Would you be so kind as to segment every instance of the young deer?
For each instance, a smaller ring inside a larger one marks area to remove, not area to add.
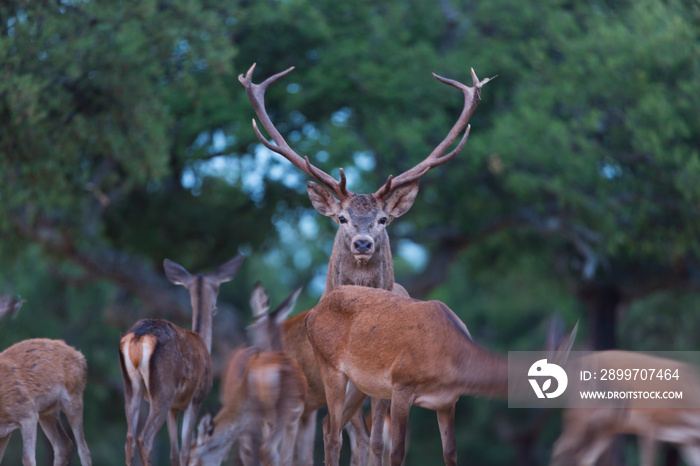
[[[279,324],[292,310],[301,289],[296,291],[275,310],[268,315],[269,297],[258,283],[253,293],[251,303],[256,320],[248,329],[254,346],[235,351],[230,359],[222,381],[220,398],[223,406],[214,419],[207,415],[200,421],[196,441],[192,448],[190,466],[218,465],[222,463],[235,440],[239,439],[240,456],[243,465],[289,465],[293,463],[294,445],[301,416],[303,412],[307,387],[306,380],[296,360],[281,348]]]
[[[460,395],[507,398],[508,384],[507,358],[487,351],[473,341],[465,326],[445,304],[437,301],[419,301],[382,290],[351,286],[339,287],[322,299],[306,318],[308,337],[313,347],[326,391],[329,413],[324,422],[325,464],[338,465],[341,444],[340,430],[367,396],[391,400],[391,431],[392,439],[391,466],[401,465],[405,454],[405,436],[410,406],[416,405],[436,411],[442,439],[444,461],[448,465],[456,465],[456,447],[454,425],[455,403]],[[566,342],[569,349],[573,339],[573,331]],[[350,380],[355,389],[345,392]]]
[[[60,340],[40,339],[30,339],[19,342],[0,353],[0,463],[12,431],[19,428],[23,439],[23,466],[36,465],[35,455],[38,421],[52,445],[54,456],[54,466],[68,464],[72,448],[71,441],[61,425],[60,412],[65,412],[78,446],[78,452],[82,466],[92,465],[90,453],[83,433],[83,393],[86,385],[87,365],[84,355]]]
[[[330,217],[339,225],[329,263],[325,295],[340,285],[359,285],[393,291],[404,296],[409,296],[401,285],[394,283],[393,261],[386,226],[409,210],[418,192],[420,179],[431,169],[452,160],[463,148],[469,134],[468,121],[480,101],[481,89],[490,79],[479,80],[472,69],[473,88],[459,82],[434,75],[439,81],[461,90],[464,95],[464,107],[457,121],[445,138],[426,159],[397,177],[389,176],[385,184],[372,194],[356,194],[347,189],[344,171],[340,168],[340,182],[311,164],[308,157],[302,157],[292,150],[272,122],[265,109],[264,98],[267,87],[292,71],[293,67],[270,77],[260,84],[252,83],[254,65],[238,79],[244,86],[255,112],[274,143],[269,142],[262,134],[253,119],[253,126],[259,140],[269,149],[283,156],[303,172],[320,182],[323,186],[311,181],[307,182],[307,192],[315,209],[323,215]],[[325,393],[303,322],[306,314],[302,313],[285,321],[282,330],[283,347],[295,356],[310,385],[300,433],[298,463],[306,465],[313,465],[313,446],[316,416],[315,412],[326,404]],[[362,414],[358,411],[351,421],[358,440],[353,447],[353,464],[361,464],[366,456],[367,434]],[[383,447],[380,430],[373,430],[372,435],[372,450],[374,458],[380,458]],[[382,403],[377,407],[373,402],[373,411],[377,418],[377,426],[384,415],[389,403]],[[457,146],[450,153],[445,153],[465,128],[464,134]]]
[[[167,427],[170,440],[170,460],[172,465],[187,464],[192,433],[200,405],[210,390],[212,383],[210,350],[211,346],[212,324],[220,284],[232,280],[238,271],[244,256],[239,255],[210,274],[191,275],[185,268],[165,258],[164,265],[166,275],[172,283],[184,286],[189,290],[193,309],[192,330],[184,329],[162,319],[141,319],[121,338],[119,348],[120,362],[125,388],[125,401],[127,421],[126,464],[131,465],[137,441],[137,432],[141,399],[146,399],[150,404],[149,415],[138,438],[138,447],[142,463],[149,466],[154,437],[167,417]],[[178,449],[177,423],[178,411],[184,411],[182,430],[182,450]]]
[[[554,445],[551,465],[561,466],[567,465],[592,466],[612,443],[617,434],[632,434],[640,437],[640,465],[645,466],[654,466],[659,441],[678,444],[685,460],[690,466],[700,466],[700,409],[664,408],[649,407],[649,400],[620,400],[615,407],[590,409],[572,408],[565,410],[563,417],[563,431]],[[678,368],[681,378],[676,388],[683,393],[683,405],[700,404],[700,378],[695,368],[679,362],[644,354],[624,351],[605,351],[582,357],[580,363],[597,368]],[[663,390],[655,379],[642,381],[636,380],[619,380],[614,382],[616,391],[646,391]]]

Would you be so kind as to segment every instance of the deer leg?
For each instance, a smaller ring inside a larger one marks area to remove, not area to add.
[[[384,444],[384,424],[386,413],[388,412],[391,400],[371,398],[372,421],[370,438],[370,442],[373,460],[375,466],[379,466],[383,464]]]
[[[92,464],[91,455],[84,435],[83,414],[83,405],[82,392],[72,397],[69,403],[62,403],[62,409],[67,418],[74,436],[77,445],[79,458],[82,466],[91,466]]]
[[[587,448],[582,453],[578,455],[578,465],[583,466],[594,466],[599,457],[609,448],[613,441],[614,437],[601,435],[593,438],[589,443]]]
[[[367,395],[357,389],[353,383],[349,380],[346,390],[345,404],[343,412],[343,422],[351,440],[352,466],[366,466],[369,453],[369,433],[364,418],[361,406]]]
[[[187,466],[189,460],[190,448],[193,433],[195,426],[196,420],[200,405],[191,402],[184,412],[181,435],[182,441],[180,456],[180,464],[183,466]]]
[[[20,427],[23,443],[23,457],[22,461],[24,466],[36,466],[35,452],[36,450],[36,438],[37,430],[38,414],[32,413],[30,416],[20,421]]]
[[[343,422],[343,413],[347,383],[348,379],[344,374],[329,367],[319,364],[326,393],[328,409],[328,414],[323,420],[325,465],[337,466],[339,462],[340,451],[342,446],[341,428],[346,424]]]
[[[249,429],[239,437],[239,457],[243,466],[256,466],[261,464],[260,452],[261,448],[261,430],[257,428],[255,429]]]
[[[144,466],[149,466],[152,464],[151,459],[151,453],[155,436],[162,426],[169,412],[170,401],[158,401],[151,399],[151,403],[149,414],[137,441],[141,460]],[[176,455],[173,465],[178,465],[177,456]],[[171,452],[173,447],[171,442]]]
[[[353,432],[354,436],[351,444],[352,452],[351,466],[362,466],[366,465],[369,454],[369,435],[361,407],[362,400],[361,399],[356,410],[345,427],[348,433]]]
[[[391,466],[401,466],[405,456],[405,438],[408,419],[409,411],[414,399],[413,395],[403,390],[395,388],[392,392],[392,397],[390,406],[391,414],[392,445],[391,460]]]
[[[681,455],[688,465],[693,466],[700,466],[700,446],[696,445],[687,445],[682,447],[681,451]],[[1,453],[0,458],[1,460]]]
[[[4,452],[8,443],[10,438],[10,434],[8,432],[8,434],[4,436],[0,436],[0,464],[2,461],[2,459],[4,455]]]
[[[39,422],[48,439],[52,446],[54,457],[53,466],[63,466],[67,464],[72,450],[72,443],[62,426],[60,421],[59,412],[56,410],[50,412],[39,414]]]
[[[568,466],[575,463],[575,459],[582,445],[589,441],[591,435],[587,433],[587,427],[589,423],[587,418],[582,420],[577,417],[578,413],[575,416],[573,410],[564,411],[563,420],[562,432],[553,445],[550,466]]]
[[[443,452],[443,456],[446,466],[456,466],[456,441],[454,425],[455,417],[455,403],[446,409],[437,411],[438,422],[440,430]]]
[[[177,465],[179,460],[179,451],[180,453],[179,445],[177,428],[178,414],[178,410],[172,408],[168,410],[166,422],[170,445],[170,453],[169,451],[171,465]],[[183,443],[183,449],[185,444]]]
[[[550,466],[556,466],[565,464],[564,462],[568,456],[572,455],[575,449],[578,440],[570,436],[565,425],[563,432],[555,442],[552,449],[552,455],[550,463]]]
[[[313,466],[313,449],[315,437],[317,411],[303,415],[300,422],[295,449],[296,455],[296,464],[300,466]]]
[[[284,426],[280,425],[275,425],[268,435],[265,435],[263,439],[262,452],[262,464],[265,466],[273,466],[280,465],[280,456],[279,452],[285,431]]]
[[[296,441],[301,421],[301,416],[304,410],[304,403],[296,403],[296,406],[294,405],[286,407],[284,418],[279,420],[279,426],[286,426],[284,429],[285,431],[280,450],[280,456],[281,464],[286,465],[291,465],[293,461],[295,441]]]
[[[649,435],[641,438],[638,440],[641,442],[640,449],[640,466],[654,466],[657,450],[658,442],[653,436]]]
[[[127,434],[125,446],[126,464],[127,466],[131,465],[136,448],[136,440],[138,433],[138,426],[142,393],[140,384],[134,384],[133,392],[131,391],[125,390],[125,408],[127,420]]]

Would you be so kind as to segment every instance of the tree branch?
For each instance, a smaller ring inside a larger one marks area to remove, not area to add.
[[[26,239],[40,245],[49,253],[79,266],[83,269],[83,277],[108,280],[116,285],[128,295],[138,298],[142,306],[135,307],[130,300],[118,295],[111,305],[108,314],[109,322],[126,330],[139,318],[164,318],[189,329],[192,311],[189,297],[186,291],[174,286],[160,273],[144,260],[125,252],[107,247],[92,247],[88,250],[76,247],[69,234],[48,222],[39,220],[31,223],[21,215],[16,215],[11,219],[12,225],[17,233]],[[214,328],[214,346],[212,350],[212,357],[216,374],[221,369],[230,350],[245,343],[245,333],[239,317],[240,313],[234,307],[221,304],[216,318],[217,322]]]

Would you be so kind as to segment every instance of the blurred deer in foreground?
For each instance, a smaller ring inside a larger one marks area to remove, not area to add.
[[[239,440],[240,457],[243,464],[249,466],[260,464],[269,465],[291,465],[293,461],[294,447],[301,416],[304,410],[307,386],[305,377],[296,360],[281,348],[279,324],[292,310],[301,289],[297,290],[274,311],[268,314],[270,298],[259,283],[254,290],[250,301],[256,321],[247,329],[254,346],[236,350],[230,359],[223,377],[220,398],[223,406],[212,422],[209,414],[203,417],[198,427],[196,442],[192,447],[190,466],[202,466],[221,465],[235,440]]]
[[[551,465],[561,466],[593,466],[612,443],[617,434],[632,434],[640,437],[640,466],[654,466],[659,441],[678,444],[685,461],[691,466],[700,466],[700,409],[669,408],[650,408],[648,399],[617,400],[617,406],[606,408],[569,408],[563,414],[563,432],[554,445]],[[700,379],[695,368],[679,362],[644,354],[624,351],[604,351],[583,357],[581,363],[599,368],[665,368],[678,369],[680,374],[678,389],[683,392],[682,406],[700,405]],[[618,380],[614,382],[615,391],[653,391],[665,389],[656,385],[658,380]]]
[[[38,421],[51,443],[54,455],[54,466],[68,465],[73,443],[61,425],[60,412],[64,411],[72,430],[77,444],[81,465],[88,466],[92,464],[90,453],[84,437],[83,424],[83,393],[86,385],[87,365],[84,355],[60,340],[40,339],[30,339],[19,342],[0,353],[0,463],[13,430],[20,428],[23,442],[23,466],[36,465],[35,455]]]
[[[457,121],[445,138],[426,159],[397,177],[389,176],[386,182],[374,194],[356,194],[347,189],[344,172],[341,167],[339,181],[310,163],[308,157],[302,157],[292,150],[272,122],[265,109],[264,96],[268,87],[292,71],[293,67],[270,77],[260,84],[252,83],[255,64],[239,80],[244,86],[257,116],[274,142],[269,142],[260,131],[254,118],[253,126],[259,140],[269,149],[283,156],[302,171],[323,185],[308,181],[307,192],[315,209],[323,215],[330,217],[339,225],[330,259],[324,297],[339,285],[358,285],[389,290],[408,297],[406,290],[394,281],[393,261],[386,226],[409,210],[418,192],[420,179],[431,169],[452,160],[463,148],[469,134],[468,121],[480,101],[481,89],[490,79],[478,80],[472,69],[473,88],[459,82],[434,75],[439,81],[461,90],[464,95],[464,107]],[[314,412],[327,404],[324,389],[303,324],[306,312],[284,321],[282,332],[283,347],[295,356],[302,368],[309,384],[309,390],[299,438],[298,463],[305,465],[313,464],[313,446],[316,416]],[[356,437],[353,447],[353,464],[363,464],[367,455],[367,432],[362,413],[358,411],[351,421]],[[372,450],[374,458],[380,458],[383,447],[381,431],[375,429],[372,434]],[[377,417],[376,425],[380,425],[389,404],[385,402],[373,403],[373,412]],[[457,146],[450,153],[446,152],[465,128],[467,128]]]
[[[341,429],[367,396],[391,400],[392,466],[401,465],[405,455],[405,437],[410,406],[415,405],[436,411],[442,440],[444,461],[448,465],[456,465],[456,444],[454,427],[455,403],[461,395],[507,398],[508,389],[508,359],[484,349],[473,341],[466,327],[446,305],[438,301],[419,301],[382,290],[343,285],[326,296],[306,316],[306,328],[316,356],[326,391],[329,412],[324,424],[325,465],[337,465],[342,441]],[[573,330],[560,347],[570,349],[575,334]],[[347,390],[349,380],[356,390]]]
[[[20,309],[22,305],[26,300],[20,298],[13,295],[0,295],[0,319],[8,315],[12,318],[16,316]]]
[[[166,420],[170,443],[170,461],[172,465],[187,465],[193,429],[200,406],[212,386],[211,357],[212,322],[220,284],[232,280],[238,271],[244,257],[240,255],[218,268],[214,273],[192,275],[183,267],[167,259],[164,262],[165,274],[171,282],[186,287],[190,293],[193,312],[192,321],[192,330],[182,328],[162,319],[141,319],[121,338],[119,350],[121,368],[124,381],[125,402],[127,421],[126,464],[131,465],[137,442],[142,464],[149,465],[155,435]],[[149,415],[141,432],[137,437],[140,406],[142,398],[150,403]],[[177,424],[178,411],[184,411],[182,426],[182,450],[178,446]]]

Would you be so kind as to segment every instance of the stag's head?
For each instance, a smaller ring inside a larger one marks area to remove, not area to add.
[[[340,168],[340,181],[311,164],[308,157],[302,157],[292,150],[270,120],[264,105],[264,97],[267,87],[292,71],[293,67],[270,77],[258,85],[252,82],[255,63],[245,75],[240,75],[239,80],[244,86],[257,116],[275,144],[264,138],[253,118],[253,126],[259,140],[269,149],[282,155],[305,173],[317,180],[321,185],[309,181],[307,191],[314,207],[318,212],[333,219],[339,226],[334,247],[334,255],[337,247],[350,254],[359,265],[369,262],[381,248],[385,248],[383,257],[391,257],[388,248],[388,237],[384,229],[389,223],[409,210],[417,194],[419,181],[430,169],[443,164],[454,158],[463,148],[469,134],[468,121],[478,105],[482,86],[488,82],[489,78],[479,81],[472,69],[473,88],[459,82],[433,74],[440,81],[461,90],[465,97],[464,107],[458,120],[445,138],[426,159],[407,171],[395,177],[389,176],[386,182],[374,194],[358,194],[347,190],[345,174]],[[466,127],[459,144],[450,152],[445,153]]]
[[[313,206],[318,212],[333,219],[338,225],[338,231],[336,237],[336,247],[346,249],[358,263],[364,263],[370,260],[376,252],[381,252],[382,247],[388,248],[388,239],[386,228],[392,220],[406,213],[412,205],[418,191],[418,183],[414,182],[398,189],[388,198],[383,198],[374,194],[357,194],[348,192],[335,196],[322,186],[309,180],[307,184],[307,191]]]

